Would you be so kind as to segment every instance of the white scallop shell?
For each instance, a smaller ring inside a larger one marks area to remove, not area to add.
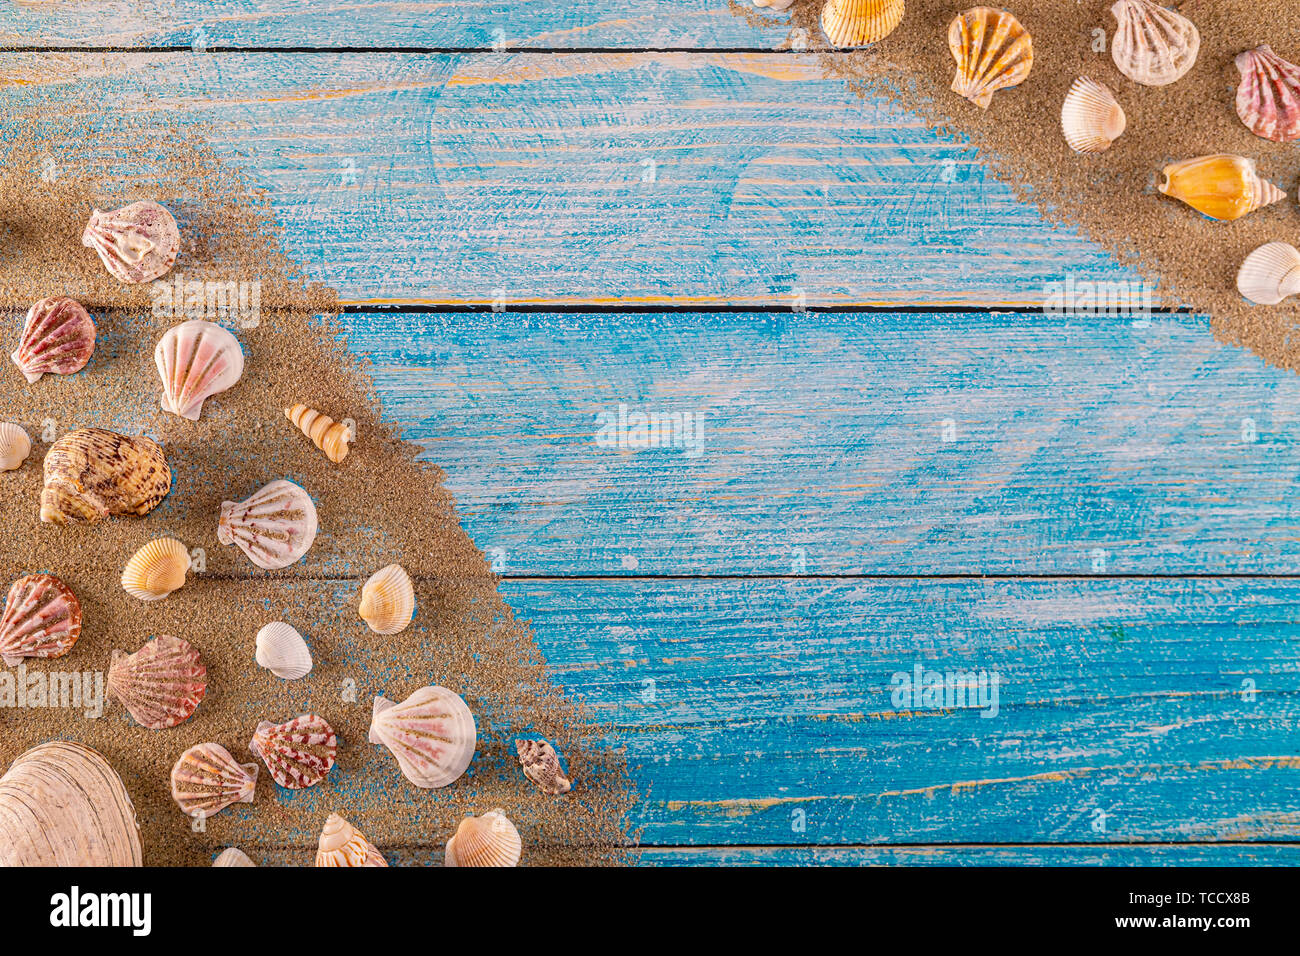
[[[400,704],[381,696],[375,698],[368,741],[386,746],[396,758],[403,774],[419,788],[440,788],[452,783],[464,773],[472,759],[476,743],[476,726],[469,708],[461,697],[447,688],[425,686],[416,691]]]
[[[1238,273],[1237,284],[1239,292],[1251,302],[1262,305],[1277,305],[1290,296],[1300,293],[1300,250],[1290,244],[1278,241],[1268,243],[1256,249],[1245,259]]]
[[[283,622],[273,622],[261,628],[256,637],[255,659],[257,664],[284,680],[294,680],[302,678],[311,671],[313,664],[311,653],[304,639],[291,625]]]
[[[397,634],[409,625],[414,615],[415,599],[413,584],[407,572],[399,564],[391,564],[372,575],[363,586],[359,612],[372,631],[385,635]]]
[[[256,865],[243,851],[236,847],[228,847],[221,852],[212,863],[212,867],[256,867]]]
[[[318,529],[317,513],[311,498],[303,488],[287,480],[276,480],[263,487],[242,502],[223,501],[217,534],[218,540],[225,545],[236,544],[254,564],[263,569],[274,570],[289,566],[301,559],[311,547]]]
[[[1075,80],[1064,101],[1061,116],[1062,130],[1069,146],[1079,153],[1095,153],[1105,151],[1125,131],[1127,120],[1124,111],[1106,86],[1085,76]]]
[[[1200,44],[1199,32],[1193,23],[1183,15],[1148,0],[1119,0],[1110,9],[1118,25],[1112,43],[1112,58],[1119,71],[1131,80],[1152,87],[1168,85],[1183,77],[1196,62]]]
[[[157,344],[154,354],[155,362],[163,384],[162,409],[192,420],[198,420],[205,400],[234,386],[241,378],[244,365],[243,351],[235,336],[221,326],[202,320],[190,320],[169,329]]]
[[[30,454],[31,446],[29,437],[22,427],[14,423],[2,422],[0,426],[0,471],[10,471],[19,468]]]

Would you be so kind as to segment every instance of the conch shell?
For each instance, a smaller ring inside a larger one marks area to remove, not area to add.
[[[1031,36],[1010,12],[989,7],[976,7],[959,14],[950,24],[948,36],[949,48],[958,66],[951,89],[983,109],[987,109],[996,90],[1020,85],[1028,76],[1034,62]]]
[[[150,729],[162,729],[176,726],[191,716],[206,694],[206,669],[197,650],[185,640],[169,635],[162,635],[147,642],[132,655],[118,649],[113,651],[107,679],[107,689],[110,696],[119,701],[139,724]]]
[[[297,404],[284,410],[286,417],[323,452],[334,463],[341,463],[348,454],[348,443],[353,440],[350,428],[313,409],[301,404]]]
[[[171,771],[171,794],[185,815],[205,819],[235,803],[250,803],[254,801],[258,768],[255,763],[240,764],[223,746],[209,742],[193,746],[182,754]]]
[[[277,783],[289,789],[307,788],[315,785],[325,778],[334,765],[337,753],[337,737],[332,727],[322,718],[314,714],[304,714],[279,725],[264,721],[260,722],[250,743],[250,750],[264,762]]]
[[[311,671],[313,664],[311,653],[305,641],[296,629],[284,622],[272,622],[259,630],[255,640],[255,660],[258,665],[272,672],[275,676],[285,680],[294,680],[302,678]]]
[[[20,577],[10,588],[0,623],[0,659],[8,666],[15,666],[24,658],[56,658],[67,654],[79,638],[82,627],[82,610],[79,600],[70,588],[57,577],[46,573]]]
[[[1236,97],[1236,108],[1241,121],[1257,136],[1277,142],[1288,142],[1300,138],[1300,68],[1276,55],[1267,43],[1252,50],[1244,52],[1236,57],[1235,64],[1242,75]]]
[[[1233,221],[1265,206],[1281,201],[1286,195],[1282,190],[1258,176],[1254,160],[1230,154],[1215,154],[1171,164],[1163,169],[1165,180],[1158,187],[1161,192],[1180,200],[1210,218],[1222,221]]]
[[[1193,23],[1183,15],[1147,0],[1119,0],[1110,9],[1118,24],[1112,43],[1112,59],[1121,73],[1137,83],[1154,87],[1169,85],[1184,76],[1196,62],[1200,44],[1199,32]]]
[[[225,545],[236,544],[256,566],[269,570],[281,569],[298,561],[306,554],[314,540],[318,527],[317,514],[313,501],[304,489],[288,480],[277,480],[268,484],[242,502],[223,501],[217,533],[218,540]]]
[[[1274,241],[1255,249],[1244,261],[1237,276],[1237,289],[1247,300],[1260,305],[1277,305],[1287,298],[1300,293],[1300,250],[1286,242]]]
[[[173,267],[180,244],[179,231],[172,215],[167,209],[156,202],[146,200],[133,203],[112,212],[94,211],[83,233],[82,245],[95,249],[108,272],[123,283],[134,284],[152,281],[166,274]]]
[[[19,346],[10,357],[29,383],[36,383],[45,373],[72,374],[84,368],[93,353],[96,340],[96,325],[82,304],[68,297],[43,298],[32,305],[27,314]]]
[[[195,319],[173,326],[164,334],[155,347],[154,360],[163,385],[162,409],[193,421],[198,420],[205,400],[234,386],[241,378],[244,365],[243,351],[235,336],[220,326],[207,321]]]
[[[516,828],[499,808],[478,817],[469,816],[462,821],[453,837],[448,841],[445,857],[446,867],[514,867],[519,863],[522,850],[522,842]]]
[[[398,633],[407,627],[413,618],[415,606],[414,586],[409,576],[400,565],[392,564],[380,570],[370,577],[363,587],[358,614],[365,620],[372,631],[386,636]]]
[[[521,739],[516,741],[517,755],[524,773],[542,791],[551,795],[558,795],[568,792],[571,788],[571,782],[564,772],[554,748],[546,740],[533,740]]]
[[[331,813],[326,820],[319,840],[315,863],[316,867],[386,867],[387,863],[378,849],[371,844],[360,831],[347,820],[335,813]]]
[[[879,41],[893,32],[902,21],[905,10],[905,0],[827,0],[821,12],[821,26],[827,37],[833,45],[841,48],[866,45]]]
[[[44,460],[44,488],[41,498],[41,521],[55,524],[96,522],[110,515],[144,515],[158,505],[171,489],[171,472],[161,448],[148,438],[124,436],[101,428],[87,428],[69,432],[52,445]]]
[[[30,453],[31,447],[30,439],[25,430],[17,424],[6,422],[0,422],[0,471],[8,471],[15,470],[21,466]]]
[[[256,867],[255,863],[239,847],[227,847],[215,858],[212,864],[213,867]]]
[[[1061,116],[1062,130],[1069,146],[1079,153],[1096,153],[1105,151],[1125,131],[1127,120],[1124,111],[1106,86],[1087,77],[1079,77],[1073,84],[1064,101]]]
[[[143,601],[152,601],[164,598],[184,585],[191,562],[188,550],[183,543],[173,538],[157,538],[145,544],[128,561],[121,577],[121,586],[131,595]]]
[[[447,786],[463,774],[472,760],[476,743],[476,727],[472,714],[463,699],[453,691],[439,686],[427,686],[419,689],[398,705],[383,696],[375,697],[369,742],[386,746],[396,758],[403,774],[417,787],[429,789]]]

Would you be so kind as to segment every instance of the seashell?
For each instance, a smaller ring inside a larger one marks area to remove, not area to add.
[[[1125,131],[1127,120],[1124,111],[1106,86],[1085,76],[1075,80],[1064,101],[1061,116],[1062,130],[1069,146],[1079,153],[1097,153],[1105,151]]]
[[[1021,84],[1028,76],[1033,65],[1032,37],[1010,12],[989,7],[976,7],[959,14],[950,24],[948,38],[949,48],[957,64],[957,71],[951,89],[983,109],[987,109],[995,91]]]
[[[29,437],[22,427],[14,423],[0,422],[0,471],[8,471],[15,470],[21,466],[30,453],[31,445]]]
[[[1257,136],[1277,142],[1288,142],[1300,138],[1300,68],[1276,55],[1267,43],[1255,49],[1241,53],[1234,59],[1241,76],[1236,98],[1236,110],[1243,123]]]
[[[121,867],[142,865],[142,852],[133,804],[118,774],[101,754],[80,744],[60,741],[42,744],[20,754],[0,780],[0,867]]]
[[[121,577],[121,585],[131,595],[143,601],[157,600],[167,596],[184,585],[191,562],[188,550],[183,543],[173,538],[159,538],[151,541],[136,551],[127,563]]]
[[[1237,277],[1237,289],[1247,300],[1260,305],[1276,305],[1289,297],[1300,293],[1300,250],[1290,244],[1278,241],[1268,243],[1256,249],[1244,260]]]
[[[282,622],[273,622],[260,629],[255,640],[255,659],[258,665],[269,670],[276,676],[285,680],[295,680],[303,677],[311,671],[313,664],[312,656],[304,639],[292,626]]]
[[[36,383],[45,373],[72,374],[84,368],[93,353],[96,339],[96,325],[82,304],[68,297],[51,297],[42,299],[32,305],[27,314],[19,346],[10,356],[29,383]]]
[[[463,699],[453,691],[439,686],[426,686],[417,690],[400,704],[381,696],[375,698],[369,736],[369,742],[386,746],[396,758],[403,774],[417,787],[428,789],[444,787],[458,779],[465,771],[472,759],[476,743],[476,727],[472,714]]]
[[[316,444],[334,464],[342,462],[349,452],[348,443],[354,439],[348,427],[317,411],[301,404],[284,409],[287,418]]]
[[[227,847],[213,860],[212,867],[256,867],[256,864],[243,851],[236,847]]]
[[[41,496],[41,521],[56,524],[96,522],[110,515],[144,515],[153,509],[171,490],[171,472],[161,448],[148,438],[125,436],[101,428],[85,428],[68,433],[54,443],[44,458],[44,489]]]
[[[883,39],[895,30],[904,18],[905,0],[826,0],[821,13],[822,30],[833,45],[841,48],[867,45]]]
[[[67,654],[79,638],[82,626],[82,610],[79,600],[69,587],[57,577],[47,574],[35,574],[18,578],[9,590],[0,624],[0,659],[8,666],[15,666],[24,658],[56,658]]]
[[[1183,77],[1196,62],[1200,44],[1199,32],[1193,23],[1183,15],[1147,0],[1119,0],[1110,9],[1118,24],[1112,43],[1112,59],[1121,73],[1134,82],[1153,87],[1168,85]]]
[[[171,795],[184,813],[191,817],[205,819],[235,803],[250,803],[254,801],[258,768],[255,763],[241,764],[221,745],[209,742],[195,745],[184,752],[173,767],[171,773]]]
[[[282,724],[273,724],[267,721],[259,722],[249,747],[266,765],[276,782],[282,786],[291,789],[311,787],[323,780],[335,763],[337,751],[337,737],[332,727],[322,718],[314,714],[304,714]]]
[[[753,0],[753,5],[758,8],[763,9],[767,9],[776,12],[784,11],[790,7],[794,2],[794,0]]]
[[[276,480],[266,485],[242,502],[223,501],[217,534],[218,540],[225,545],[236,544],[256,566],[269,570],[281,569],[298,561],[306,554],[314,540],[318,526],[316,510],[311,498],[303,488],[287,480]]]
[[[197,650],[185,640],[169,635],[163,635],[147,642],[135,653],[129,654],[120,650],[113,650],[107,678],[107,689],[110,696],[120,702],[138,723],[150,729],[162,729],[176,726],[191,716],[206,694],[206,669]]]
[[[180,244],[179,230],[171,213],[158,203],[146,200],[133,203],[114,211],[105,212],[95,209],[83,233],[82,244],[95,250],[109,273],[123,283],[132,284],[152,281],[166,274],[174,264]]]
[[[1271,183],[1258,177],[1254,160],[1228,154],[1215,154],[1171,164],[1163,169],[1165,180],[1158,187],[1161,192],[1180,200],[1210,218],[1222,221],[1232,221],[1265,206],[1281,201],[1287,195]]]
[[[322,830],[315,859],[315,867],[384,867],[388,865],[379,850],[370,843],[361,832],[348,821],[337,814],[330,813]]]
[[[372,575],[363,586],[359,610],[359,614],[374,632],[385,635],[397,634],[407,627],[413,618],[415,606],[414,586],[409,576],[400,565],[391,564]]]
[[[545,740],[521,740],[516,741],[517,755],[525,775],[545,793],[555,795],[566,793],[571,789],[572,784],[564,772],[554,748]]]
[[[207,321],[196,319],[173,326],[164,334],[155,347],[154,358],[163,386],[162,409],[193,421],[198,420],[205,400],[234,386],[241,378],[244,365],[243,350],[234,335],[220,326]]]
[[[462,820],[455,835],[448,841],[445,858],[446,867],[516,867],[521,857],[522,843],[516,828],[499,808],[478,817],[469,816]]]

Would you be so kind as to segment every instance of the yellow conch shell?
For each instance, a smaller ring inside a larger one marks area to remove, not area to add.
[[[1161,192],[1180,200],[1210,218],[1223,221],[1233,221],[1258,209],[1285,199],[1286,193],[1257,175],[1255,162],[1244,157],[1228,154],[1215,154],[1171,164],[1163,169],[1165,180],[1158,187]]]

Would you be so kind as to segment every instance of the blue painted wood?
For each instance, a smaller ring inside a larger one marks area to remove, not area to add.
[[[1221,866],[1300,866],[1300,848],[1293,844],[1263,844],[1259,845],[1129,846],[1085,847],[1073,846],[1004,846],[891,848],[887,847],[764,847],[646,848],[637,855],[640,865],[663,866],[996,866]]]

